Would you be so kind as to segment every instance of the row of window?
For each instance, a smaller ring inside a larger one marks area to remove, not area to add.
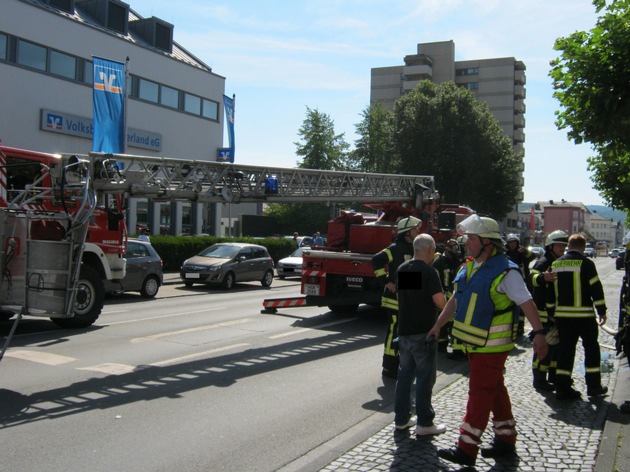
[[[91,86],[93,82],[93,65],[91,61],[71,55],[10,35],[0,33],[0,60],[52,75],[59,78],[79,82]],[[218,121],[219,113],[219,103],[215,101],[205,98],[131,74],[131,80],[130,97],[170,108],[179,111],[196,115],[211,120]]]
[[[456,76],[460,76],[477,75],[479,74],[479,68],[477,67],[471,67],[469,68],[464,68],[456,69]]]

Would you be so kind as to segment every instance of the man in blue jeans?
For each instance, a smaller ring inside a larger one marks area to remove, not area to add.
[[[401,430],[416,426],[415,435],[422,436],[439,434],[445,432],[445,426],[433,424],[435,413],[432,406],[432,391],[436,380],[437,344],[434,339],[427,339],[427,334],[436,321],[438,313],[446,303],[438,273],[432,266],[436,246],[433,238],[427,234],[420,234],[413,241],[414,258],[400,265],[395,275],[399,308],[398,315],[398,330],[399,364],[395,394],[395,428]],[[416,383],[415,406],[417,419],[411,416],[411,389],[415,377]]]

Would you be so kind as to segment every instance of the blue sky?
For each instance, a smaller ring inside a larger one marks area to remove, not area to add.
[[[597,17],[590,0],[408,0],[279,0],[275,1],[237,0],[128,0],[130,7],[143,17],[156,16],[174,25],[174,40],[226,78],[226,95],[236,94],[235,128],[236,162],[291,167],[296,166],[295,144],[308,107],[329,115],[337,133],[344,133],[346,141],[353,147],[356,139],[355,126],[361,119],[360,113],[369,105],[370,68],[401,65],[405,55],[416,53],[417,43],[454,40],[456,60],[514,57],[526,64],[525,201],[554,200],[580,201],[586,204],[603,204],[603,200],[593,188],[585,159],[593,153],[588,145],[577,146],[567,140],[565,131],[556,130],[554,111],[558,109],[548,75],[549,61],[556,56],[553,45],[556,38],[593,27]]]

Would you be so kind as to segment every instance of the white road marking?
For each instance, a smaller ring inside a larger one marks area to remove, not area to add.
[[[183,361],[189,360],[195,358],[202,357],[224,351],[243,347],[250,346],[250,344],[244,343],[240,343],[210,350],[179,357],[169,359],[149,364],[151,366],[156,366],[156,367],[168,365]]]
[[[63,365],[74,361],[77,359],[61,355],[44,352],[24,350],[8,350],[5,354],[6,357],[30,361],[47,365]]]
[[[104,373],[110,375],[120,375],[125,374],[139,370],[136,366],[114,363],[104,363],[99,365],[77,368],[77,370],[94,371]]]
[[[153,341],[160,338],[202,331],[224,327],[228,327],[253,321],[255,320],[251,318],[245,318],[236,320],[212,324],[210,325],[201,326],[174,331],[167,332],[149,336],[133,338],[130,343],[139,343]]]
[[[115,322],[107,323],[103,326],[111,326],[115,325],[132,323],[150,320],[155,320],[165,318],[181,316],[215,311],[222,310],[226,309],[226,307],[214,307],[216,308],[208,309],[176,313],[165,315],[149,317],[141,318],[134,319]]]
[[[278,335],[269,336],[269,339],[276,339],[303,333],[327,327],[345,323],[357,320],[359,318],[358,317],[346,319],[323,324],[314,326],[309,328],[299,329],[294,330],[283,333],[277,334]]]

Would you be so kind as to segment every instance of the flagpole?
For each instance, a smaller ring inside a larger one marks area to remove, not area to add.
[[[129,73],[128,66],[130,59],[128,55],[125,62],[125,81],[124,88],[123,111],[123,126],[124,130],[123,149],[123,153],[126,154],[127,150],[127,122],[128,88],[128,79]]]

